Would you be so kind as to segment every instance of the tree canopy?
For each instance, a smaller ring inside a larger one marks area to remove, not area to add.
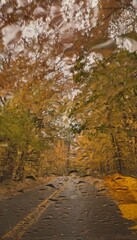
[[[136,6],[132,0],[119,1],[115,0],[111,1],[86,1],[45,1],[41,0],[21,1],[6,1],[2,0],[0,4],[0,36],[1,40],[0,49],[0,175],[0,179],[10,178],[16,180],[20,180],[31,174],[36,177],[51,174],[68,174],[70,170],[75,170],[82,174],[107,174],[113,172],[120,172],[136,175],[137,132],[137,72],[136,68],[137,62],[137,31]]]

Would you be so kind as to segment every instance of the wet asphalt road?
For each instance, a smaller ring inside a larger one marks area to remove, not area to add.
[[[99,191],[94,185],[83,180],[77,177],[60,177],[54,181],[53,185],[46,186],[40,186],[28,192],[22,193],[18,195],[0,202],[0,239],[17,240],[21,239],[24,240],[136,240],[137,238],[136,232],[132,232],[129,228],[135,224],[123,218],[115,202],[108,197],[104,191]],[[23,220],[30,212],[34,212],[34,214],[29,216],[28,220],[25,223]],[[41,205],[41,214],[38,207],[38,206]],[[48,202],[42,203],[48,198]],[[19,235],[22,230],[23,234]],[[5,234],[9,232],[9,236]],[[21,229],[19,225],[23,226]],[[38,211],[34,210],[38,208]]]

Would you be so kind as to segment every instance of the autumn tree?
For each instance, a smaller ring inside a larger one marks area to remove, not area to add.
[[[74,144],[77,138],[79,147],[78,157],[81,165],[81,159],[89,159],[82,162],[82,169],[90,168],[91,164],[100,171],[108,171],[111,164],[111,170],[123,168],[123,162],[127,167],[129,163],[129,156],[133,156],[133,169],[135,164],[136,140],[135,132],[136,122],[136,109],[134,105],[134,100],[136,89],[131,88],[130,81],[122,83],[120,79],[129,78],[129,74],[132,70],[128,68],[126,77],[126,66],[122,62],[136,55],[120,55],[114,55],[107,60],[102,60],[103,56],[108,57],[119,47],[126,48],[130,46],[130,52],[136,52],[136,7],[131,0],[119,1],[107,1],[102,0],[94,2],[85,0],[81,1],[50,1],[38,0],[26,1],[9,0],[0,2],[0,106],[1,110],[0,114],[1,128],[0,126],[1,153],[0,158],[5,177],[9,174],[17,179],[25,177],[27,174],[42,175],[57,171],[63,174],[75,165],[71,158],[71,167],[68,153],[65,159],[64,151],[73,149],[75,154],[77,148]],[[104,157],[101,161],[98,154],[105,151]],[[105,141],[109,147],[109,154],[106,147],[104,151]],[[61,151],[61,155],[58,159],[57,152]],[[99,150],[98,141],[102,142]],[[132,60],[133,68],[136,59]],[[121,67],[123,68],[125,73],[121,73]],[[110,88],[111,95],[106,91]],[[80,168],[79,161],[75,164]],[[98,65],[92,70],[90,66],[94,66]],[[133,71],[133,81],[135,81],[135,76]],[[92,151],[91,140],[94,146]],[[130,89],[125,89],[130,85]]]
[[[126,169],[135,172],[136,156],[136,113],[136,93],[137,89],[136,76],[136,66],[137,60],[136,55],[125,51],[121,51],[113,55],[106,60],[99,62],[89,73],[88,78],[82,79],[83,85],[82,83],[81,93],[77,96],[72,114],[74,114],[78,122],[85,123],[85,129],[81,133],[84,138],[85,135],[91,145],[91,149],[89,150],[92,154],[91,166],[92,168],[92,161],[100,162],[102,168],[108,168],[108,170],[122,172]]]

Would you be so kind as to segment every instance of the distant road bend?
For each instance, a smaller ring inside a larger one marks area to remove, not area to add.
[[[85,180],[84,178],[74,177],[59,177],[49,184],[37,187],[36,188],[7,199],[0,201],[0,239],[3,240],[57,240],[136,240],[137,238],[136,232],[134,232],[129,228],[132,226],[132,222],[122,218],[121,214],[115,202],[108,197],[105,191],[97,189],[94,184]]]

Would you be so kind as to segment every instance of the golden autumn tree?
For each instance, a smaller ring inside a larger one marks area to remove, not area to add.
[[[133,53],[136,42],[136,9],[131,0],[119,1],[115,0],[109,1],[100,0],[95,3],[86,0],[73,2],[36,0],[28,1],[7,0],[0,2],[0,106],[0,119],[1,123],[0,130],[0,155],[2,174],[7,177],[9,175],[17,180],[29,174],[34,176],[47,174],[51,172],[63,174],[74,168],[89,169],[92,164],[93,170],[104,171],[123,168],[122,164],[129,166],[129,156],[133,156],[132,170],[134,168],[136,147],[136,137],[134,131],[136,127],[136,109],[134,105],[135,89],[130,88],[124,94],[118,93],[123,89],[128,86],[128,82],[121,83],[119,79],[126,79],[131,69],[126,69],[128,64],[124,66],[122,60],[128,62],[128,54],[122,55],[114,55],[106,60],[98,62],[98,58],[102,60],[103,56],[108,57],[125,41],[129,42]],[[78,157],[75,165],[74,157],[69,163],[68,153],[65,161],[64,149],[72,150],[72,156],[77,150],[74,143],[77,138],[78,143]],[[91,57],[95,56],[95,64],[98,63],[97,67],[91,71],[92,62]],[[64,118],[69,119],[67,127],[64,127]],[[99,151],[106,153],[99,157]],[[132,58],[130,66],[135,64]],[[109,154],[107,150],[106,145],[109,146]],[[133,81],[135,81],[135,76],[133,72]],[[101,142],[100,148],[97,141]],[[130,20],[126,18],[130,14]],[[121,66],[124,70],[121,74]],[[110,94],[106,91],[110,88]],[[122,95],[126,99],[124,102]],[[74,114],[74,118],[69,116]]]
[[[81,89],[81,93],[77,97],[72,114],[74,114],[77,120],[85,124],[85,128],[81,133],[84,138],[85,135],[91,146],[90,152],[93,154],[91,162],[91,169],[92,167],[92,161],[100,162],[100,168],[109,170],[122,172],[126,170],[135,172],[136,156],[136,125],[137,127],[136,116],[137,112],[136,105],[137,96],[136,95],[137,88],[136,77],[136,65],[137,61],[136,54],[132,54],[121,50],[120,52],[103,61],[98,63],[93,69],[87,78],[82,78],[83,86]]]

